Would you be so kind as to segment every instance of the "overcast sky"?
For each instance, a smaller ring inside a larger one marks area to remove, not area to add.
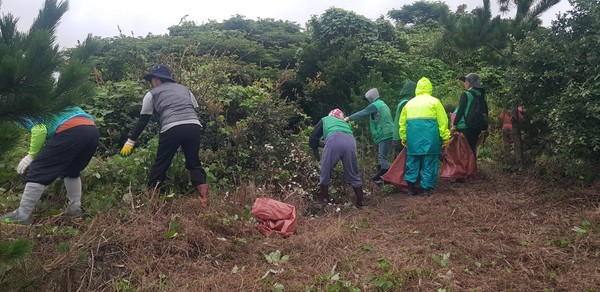
[[[145,36],[149,33],[157,35],[166,34],[169,26],[178,24],[181,18],[188,14],[187,20],[200,24],[213,20],[221,21],[237,14],[244,15],[247,19],[270,18],[293,21],[304,27],[312,15],[319,15],[329,8],[334,7],[350,10],[373,20],[393,9],[398,9],[405,5],[415,2],[415,0],[299,0],[231,0],[202,1],[196,0],[70,0],[69,9],[62,19],[57,31],[57,40],[62,48],[75,46],[78,40],[83,40],[89,32],[96,36],[107,37],[119,35],[118,27],[125,35]],[[1,0],[0,14],[10,13],[19,18],[18,28],[22,31],[27,31],[43,5],[44,0]],[[563,13],[571,8],[567,0],[562,0],[541,17],[546,27],[556,18],[556,13]],[[469,11],[482,5],[482,0],[446,0],[452,12],[461,4],[466,4]]]

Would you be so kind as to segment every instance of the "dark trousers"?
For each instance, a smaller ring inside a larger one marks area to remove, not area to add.
[[[476,147],[478,138],[481,132],[481,130],[467,129],[459,129],[456,131],[463,133],[467,139],[470,147],[474,155],[476,156]]]
[[[166,176],[167,171],[177,150],[181,147],[183,151],[185,159],[185,166],[190,173],[192,185],[196,186],[202,184],[206,184],[206,174],[201,164],[199,157],[199,153],[201,137],[201,126],[194,124],[186,124],[176,126],[160,134],[158,148],[155,162],[150,171],[148,187],[154,187],[159,183],[164,181]]]
[[[99,143],[99,134],[97,128],[92,125],[81,125],[66,130],[56,134],[47,140],[45,145],[36,156],[29,168],[25,181],[48,185],[59,177],[66,177],[75,178],[80,176],[80,172],[86,167],[93,156]]]

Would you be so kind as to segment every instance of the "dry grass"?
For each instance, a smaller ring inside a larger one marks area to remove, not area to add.
[[[494,172],[484,167],[477,180],[465,184],[440,182],[435,195],[430,197],[409,197],[403,194],[384,195],[376,186],[368,186],[368,206],[362,209],[341,205],[330,206],[316,218],[308,214],[309,205],[300,190],[290,189],[278,193],[249,184],[229,194],[220,194],[208,209],[202,209],[195,198],[182,198],[166,203],[155,202],[151,208],[123,209],[95,215],[92,225],[61,216],[30,228],[0,227],[0,236],[13,238],[29,236],[35,239],[33,257],[22,266],[13,268],[11,276],[30,274],[36,277],[29,287],[48,290],[125,291],[127,287],[145,291],[270,291],[276,283],[283,284],[286,291],[304,291],[309,286],[315,291],[351,286],[366,291],[385,290],[383,284],[387,280],[391,291],[434,291],[440,288],[456,291],[593,291],[600,286],[600,197],[598,185],[585,189],[564,188],[557,182],[538,181]],[[297,234],[286,239],[262,237],[247,214],[255,197],[268,196],[297,205],[299,225]],[[72,226],[81,232],[75,237],[48,235],[49,225]],[[276,266],[268,263],[263,256],[277,250],[290,257],[289,262]],[[585,219],[597,228],[579,237],[572,229]],[[65,240],[72,242],[72,251],[66,254],[56,250],[56,245]],[[432,255],[442,256],[449,253],[448,262],[436,262]],[[173,238],[165,238],[170,227],[179,233]],[[333,281],[330,276],[333,267],[341,280]],[[265,274],[271,269],[278,271],[282,272]],[[391,262],[390,268],[381,264]]]

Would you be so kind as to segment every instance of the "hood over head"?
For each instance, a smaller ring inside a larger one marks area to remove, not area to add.
[[[372,88],[366,92],[364,97],[370,102],[368,103],[372,103],[375,101],[380,98],[379,92],[377,88]]]
[[[415,92],[415,96],[422,95],[432,95],[432,85],[429,79],[425,77],[422,77],[417,83],[416,89]]]
[[[416,83],[412,81],[410,81],[404,83],[403,87],[400,92],[400,99],[410,99],[414,97],[415,95]]]

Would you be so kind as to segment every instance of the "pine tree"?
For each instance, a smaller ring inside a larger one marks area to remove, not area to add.
[[[504,19],[497,15],[492,18],[491,4],[491,0],[483,0],[483,7],[478,7],[470,13],[456,13],[451,15],[446,21],[447,35],[447,39],[452,39],[459,48],[468,49],[476,49],[482,46],[487,46],[504,57],[509,58],[501,52],[508,44],[509,38],[511,36],[518,40],[523,39],[526,32],[534,30],[541,25],[540,15],[561,1],[559,0],[497,0],[501,13],[507,13],[516,8],[516,10],[514,18]]]
[[[47,0],[27,33],[17,31],[17,25],[18,19],[11,14],[2,14],[0,21],[0,154],[11,148],[14,142],[18,132],[14,131],[14,123],[22,121],[26,117],[43,117],[58,112],[66,106],[77,105],[93,94],[94,86],[90,79],[91,68],[88,61],[90,56],[96,51],[97,45],[90,36],[81,44],[67,54],[60,51],[55,41],[55,32],[61,18],[68,9],[68,1]]]
[[[32,248],[31,242],[27,239],[23,239],[7,240],[0,241],[0,272],[3,272],[4,265],[7,265],[25,256],[31,252]]]

